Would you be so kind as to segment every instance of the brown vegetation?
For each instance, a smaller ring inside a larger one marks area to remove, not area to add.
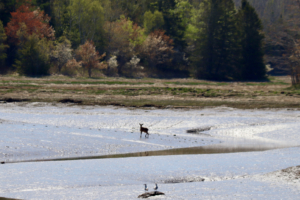
[[[149,107],[172,108],[195,108],[213,106],[226,106],[240,108],[300,108],[299,100],[300,96],[300,91],[291,87],[290,81],[290,77],[271,77],[271,82],[215,82],[191,79],[130,79],[118,78],[90,79],[68,78],[61,76],[56,76],[45,78],[33,78],[13,77],[1,77],[0,86],[0,100],[5,101],[9,99],[20,101],[24,100],[34,102],[51,102],[78,103],[86,105],[111,105],[131,107]]]

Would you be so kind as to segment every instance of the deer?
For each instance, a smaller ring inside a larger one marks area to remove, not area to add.
[[[140,126],[140,137],[142,137],[142,132],[145,132],[145,137],[148,136],[149,138],[148,128],[143,127],[142,128],[143,124],[139,124]]]

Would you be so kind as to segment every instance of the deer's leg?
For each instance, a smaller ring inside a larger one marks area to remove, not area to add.
[[[140,132],[140,139],[142,136],[142,132]]]

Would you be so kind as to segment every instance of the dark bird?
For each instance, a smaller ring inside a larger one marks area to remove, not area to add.
[[[143,184],[145,185],[145,189],[143,190],[148,191],[147,184]]]
[[[157,183],[155,183],[155,187],[152,189],[157,190],[158,188],[158,187]]]

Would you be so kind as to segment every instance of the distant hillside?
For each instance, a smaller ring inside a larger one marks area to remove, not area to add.
[[[269,25],[267,24],[272,23],[279,19],[279,18],[281,15],[285,16],[288,12],[288,5],[292,4],[293,0],[248,0],[250,4],[254,7],[262,20],[264,25]],[[235,4],[236,2],[237,7],[239,7],[241,3],[241,0],[234,0]]]
[[[250,3],[256,10],[258,14],[262,21],[264,27],[266,40],[265,41],[266,46],[265,47],[265,62],[271,65],[274,69],[270,74],[277,75],[286,75],[290,74],[290,64],[289,59],[291,47],[291,38],[296,35],[297,35],[295,27],[299,27],[300,22],[299,17],[299,9],[297,4],[295,0],[248,0]],[[242,0],[233,0],[239,8]]]
[[[255,8],[259,16],[263,22],[264,26],[267,26],[277,21],[281,15],[282,16],[284,17],[289,13],[288,9],[289,5],[290,5],[294,4],[295,0],[248,0],[251,5]],[[241,5],[241,0],[233,0],[235,3],[238,9]],[[189,0],[195,5],[199,4],[202,0]]]

